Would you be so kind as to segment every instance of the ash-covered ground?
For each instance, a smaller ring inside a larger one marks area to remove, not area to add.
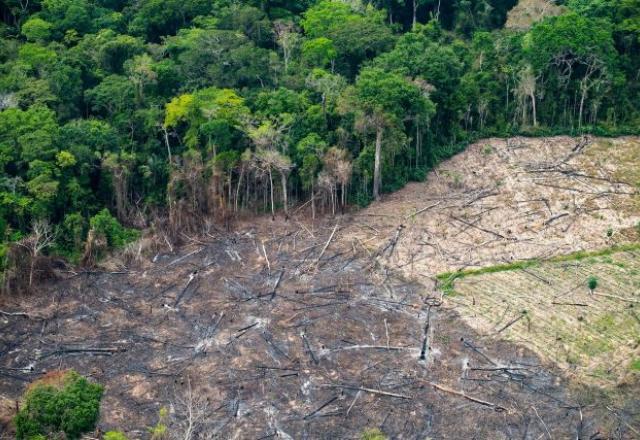
[[[637,438],[630,409],[595,404],[590,393],[572,394],[563,380],[531,352],[515,345],[481,338],[442,302],[441,294],[397,276],[381,264],[396,247],[393,237],[374,252],[343,239],[344,226],[329,224],[313,230],[296,222],[275,222],[260,230],[241,228],[239,232],[208,235],[170,254],[160,254],[138,267],[109,272],[94,271],[70,274],[34,297],[14,299],[2,305],[4,312],[26,310],[29,316],[0,315],[0,391],[4,422],[14,414],[16,403],[28,383],[48,371],[72,368],[105,385],[100,430],[119,429],[133,439],[149,438],[148,428],[159,422],[160,407],[168,408],[167,422],[173,438],[218,439],[359,439],[364,430],[378,428],[391,439],[558,439]],[[3,425],[3,438],[12,438],[11,427]]]

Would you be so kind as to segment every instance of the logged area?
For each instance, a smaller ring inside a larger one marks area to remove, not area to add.
[[[396,237],[395,249],[385,257],[385,264],[428,284],[434,281],[451,296],[446,300],[471,326],[484,335],[509,339],[531,348],[548,360],[562,365],[570,375],[578,375],[581,381],[613,385],[636,376],[640,327],[634,307],[640,304],[637,244],[640,209],[638,192],[640,141],[636,138],[603,139],[558,137],[535,139],[517,138],[506,140],[490,139],[478,142],[466,152],[446,162],[431,175],[426,185],[412,185],[356,216],[353,239],[376,246],[388,237]],[[598,288],[590,291],[588,281],[594,278]]]
[[[203,438],[356,438],[369,428],[379,428],[393,438],[457,438],[540,435],[551,432],[558,437],[595,434],[599,428],[594,419],[584,420],[579,408],[567,395],[561,379],[543,365],[531,352],[498,342],[485,343],[442,304],[440,295],[375,267],[375,257],[365,257],[357,247],[343,244],[342,226],[316,229],[315,233],[280,223],[275,230],[226,235],[193,244],[177,255],[161,255],[143,271],[120,273],[80,273],[54,286],[54,300],[30,305],[30,317],[10,316],[3,317],[2,342],[5,362],[0,390],[5,397],[3,412],[10,415],[24,382],[39,376],[42,371],[72,367],[106,385],[102,408],[101,427],[124,429],[132,438],[139,438],[157,421],[162,407],[171,408],[170,416],[174,424],[184,423],[189,413]],[[483,425],[450,423],[451,419],[482,420]],[[622,424],[611,417],[611,427]]]
[[[640,0],[1,0],[0,5],[0,440],[429,439],[640,439],[640,194]]]
[[[635,192],[637,139],[538,139],[484,140],[438,168],[424,184],[414,184],[363,211],[313,225],[303,219],[237,225],[237,232],[212,231],[177,250],[156,253],[131,269],[106,263],[101,270],[67,273],[42,296],[14,300],[3,309],[29,311],[2,315],[0,349],[4,361],[0,370],[1,413],[5,422],[11,418],[25,385],[48,371],[73,369],[105,385],[99,429],[120,429],[133,438],[147,438],[162,423],[176,432],[194,431],[199,438],[356,438],[375,428],[391,438],[637,438],[637,361],[640,324],[638,320],[639,250],[634,244],[638,210]],[[580,250],[604,249],[608,252],[574,254]],[[598,276],[597,286],[589,291],[590,276]]]

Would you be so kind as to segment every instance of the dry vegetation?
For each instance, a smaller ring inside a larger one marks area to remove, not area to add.
[[[640,356],[640,245],[627,251],[598,256],[544,263],[524,268],[465,276],[455,282],[448,301],[477,330],[487,337],[505,339],[529,346],[564,369],[566,374],[581,383],[589,382],[609,387],[624,383],[639,386],[637,362]],[[597,277],[597,286],[592,293],[588,287],[590,277]]]
[[[520,0],[516,6],[509,12],[507,22],[505,27],[512,29],[529,29],[535,23],[546,17],[559,15],[563,12],[564,8],[557,5],[555,0]]]

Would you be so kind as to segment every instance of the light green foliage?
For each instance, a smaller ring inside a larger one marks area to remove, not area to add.
[[[16,436],[18,440],[38,438],[52,438],[63,432],[68,440],[79,439],[82,434],[93,429],[98,419],[100,403],[103,391],[102,386],[90,382],[72,371],[71,372],[51,374],[31,385],[25,394],[22,408],[14,420],[16,427]]]
[[[378,429],[371,429],[364,432],[363,432],[361,436],[361,440],[387,440],[387,437]]]
[[[316,67],[325,67],[335,60],[337,52],[333,43],[331,40],[325,37],[318,37],[318,38],[307,40],[302,44],[302,55],[303,59],[308,65]]]
[[[40,42],[45,41],[49,39],[51,35],[52,25],[48,22],[40,18],[35,17],[30,19],[24,23],[22,27],[21,32],[29,41]]]
[[[128,440],[126,436],[122,433],[117,431],[108,431],[110,432],[106,432],[103,438],[103,440]]]
[[[159,411],[159,419],[157,424],[152,427],[149,427],[148,430],[152,440],[166,440],[168,437],[168,429],[167,424],[168,412],[167,408],[163,407]]]

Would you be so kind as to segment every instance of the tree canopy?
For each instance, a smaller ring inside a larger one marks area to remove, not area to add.
[[[79,261],[90,261],[100,243],[118,248],[137,236],[129,228],[160,227],[168,234],[202,228],[204,217],[225,223],[231,216],[283,211],[295,204],[310,206],[312,210],[333,213],[349,204],[364,204],[425,175],[429,168],[477,136],[590,132],[609,134],[636,132],[640,118],[637,106],[640,98],[640,0],[566,0],[562,15],[550,17],[518,31],[502,28],[515,0],[411,0],[308,0],[304,1],[210,0],[46,0],[25,2],[8,0],[0,8],[0,244],[0,258],[12,242],[26,239],[38,222],[47,221],[56,231],[54,243],[45,250]]]

